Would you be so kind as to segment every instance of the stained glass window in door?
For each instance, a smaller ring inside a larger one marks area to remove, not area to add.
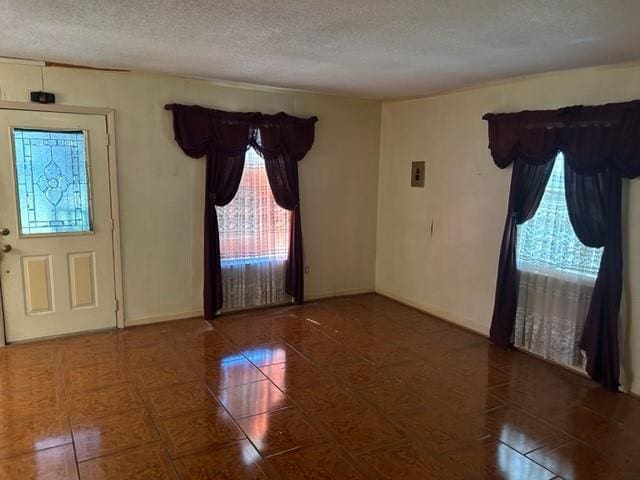
[[[86,145],[86,133],[82,131],[52,131],[14,128],[12,134],[16,185],[20,234],[24,236],[43,234],[76,233],[92,232],[90,204],[90,191]]]

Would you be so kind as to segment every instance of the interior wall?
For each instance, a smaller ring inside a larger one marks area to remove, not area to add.
[[[559,72],[515,79],[422,99],[384,103],[382,109],[377,239],[376,290],[484,334],[488,334],[493,306],[499,249],[505,220],[511,169],[500,170],[494,165],[488,150],[487,124],[481,118],[484,113],[554,108],[577,104],[599,104],[640,98],[640,66],[620,66]],[[623,362],[632,383],[632,390],[640,394],[640,294],[640,190],[640,181],[636,180],[628,183],[628,226],[624,234],[627,239],[625,258],[626,297],[627,313],[622,320],[629,328],[623,340],[624,349]],[[426,187],[410,188],[410,165],[412,161],[426,161]]]
[[[124,292],[125,323],[129,325],[169,318],[200,314],[202,307],[202,257],[204,182],[204,159],[192,159],[183,154],[174,141],[170,113],[162,108],[167,103],[197,104],[233,111],[285,112],[299,116],[318,115],[315,144],[299,166],[305,261],[309,268],[305,288],[307,299],[373,290],[374,280],[379,144],[380,102],[261,88],[250,89],[225,86],[202,80],[156,75],[5,64],[0,64],[0,100],[28,101],[30,91],[43,89],[54,93],[59,104],[115,108]]]

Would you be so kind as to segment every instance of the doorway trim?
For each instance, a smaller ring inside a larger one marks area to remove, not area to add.
[[[109,176],[110,204],[112,224],[112,242],[114,270],[114,286],[116,305],[116,328],[124,328],[124,301],[122,267],[122,258],[120,238],[120,227],[119,204],[117,173],[117,164],[115,134],[115,110],[110,108],[49,104],[43,104],[9,101],[0,101],[0,110],[18,110],[38,112],[48,112],[93,115],[104,116],[107,139],[107,156]],[[6,345],[5,326],[2,302],[2,298],[0,295],[0,346]]]

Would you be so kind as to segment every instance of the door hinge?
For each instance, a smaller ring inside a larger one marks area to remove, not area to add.
[[[115,299],[115,310],[116,312],[119,311],[119,300],[117,299]]]
[[[112,232],[115,230],[115,223],[113,219],[110,219],[110,228]]]
[[[108,148],[111,144],[111,137],[110,133],[106,133],[106,144]]]

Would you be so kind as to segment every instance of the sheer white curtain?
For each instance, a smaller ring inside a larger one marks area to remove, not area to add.
[[[275,202],[268,181],[263,160],[252,147],[247,153],[245,159],[245,166],[238,192],[232,201],[226,207],[217,207],[219,227],[223,289],[223,310],[227,311],[273,304],[282,303],[290,299],[285,293],[285,266],[288,253],[289,235],[289,212],[279,207]]]
[[[564,159],[561,152],[557,157],[547,186],[539,207],[533,218],[518,227],[517,262],[520,273],[519,293],[514,334],[514,345],[559,363],[580,369],[584,369],[584,357],[578,346],[582,332],[603,250],[590,248],[582,244],[576,236],[569,219],[566,203],[564,181]]]

